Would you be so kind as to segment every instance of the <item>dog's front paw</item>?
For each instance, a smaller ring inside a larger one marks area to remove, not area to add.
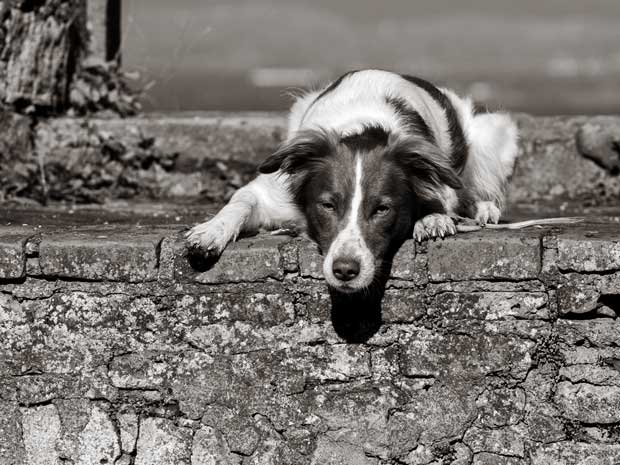
[[[435,213],[426,216],[415,223],[414,227],[413,236],[416,241],[421,242],[428,239],[433,239],[439,237],[443,238],[446,236],[456,234],[456,228],[453,220],[448,215]]]
[[[199,252],[207,257],[219,257],[229,242],[234,241],[236,235],[227,224],[216,217],[209,221],[194,226],[185,236],[191,250],[195,252]]]
[[[476,212],[475,219],[482,227],[488,223],[493,223],[497,224],[499,220],[501,214],[500,210],[494,202],[488,201],[481,201],[476,203]]]

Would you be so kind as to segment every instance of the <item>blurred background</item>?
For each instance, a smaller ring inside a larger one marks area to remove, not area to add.
[[[145,110],[284,110],[291,104],[290,94],[301,88],[312,87],[350,69],[376,67],[418,75],[469,94],[487,107],[541,114],[620,113],[620,0],[614,0],[451,0],[175,0],[124,0],[123,5],[122,56],[125,69],[136,71],[150,85],[144,103]]]

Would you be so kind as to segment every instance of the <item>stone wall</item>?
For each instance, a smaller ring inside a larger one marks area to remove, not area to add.
[[[33,198],[70,199],[79,203],[131,197],[170,198],[201,198],[220,203],[237,188],[255,176],[257,164],[275,150],[285,135],[285,118],[282,114],[259,113],[235,114],[201,113],[156,115],[124,119],[80,118],[60,118],[41,122],[33,126],[31,137],[33,142],[32,159],[37,161],[35,168],[39,173],[34,184],[22,192],[22,196]],[[520,153],[510,187],[511,202],[530,205],[534,202],[553,203],[575,200],[585,205],[617,205],[620,194],[620,119],[616,117],[533,117],[526,115],[515,115],[521,131]]]
[[[0,463],[13,465],[50,464],[224,464],[297,465],[308,464],[611,465],[620,463],[620,249],[617,223],[593,222],[569,228],[516,232],[479,232],[421,245],[407,242],[396,256],[380,309],[372,299],[354,302],[329,295],[320,274],[321,258],[313,244],[303,239],[262,236],[241,240],[228,249],[216,265],[200,272],[190,267],[181,241],[171,227],[127,229],[111,226],[33,230],[21,226],[3,227],[0,240]]]

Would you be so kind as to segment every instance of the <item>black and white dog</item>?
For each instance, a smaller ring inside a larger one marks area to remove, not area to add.
[[[317,242],[324,255],[323,271],[328,285],[342,292],[359,292],[371,286],[390,251],[412,235],[418,241],[455,234],[456,228],[451,215],[468,216],[482,224],[498,222],[504,202],[506,182],[511,173],[517,153],[517,128],[508,115],[497,113],[476,114],[471,101],[421,79],[379,70],[361,70],[347,73],[321,90],[310,92],[298,98],[290,111],[287,138],[280,148],[259,167],[261,175],[235,193],[229,203],[212,219],[196,226],[186,235],[189,243],[209,255],[217,255],[243,231],[261,228],[277,229],[292,223],[304,223],[310,237]]]

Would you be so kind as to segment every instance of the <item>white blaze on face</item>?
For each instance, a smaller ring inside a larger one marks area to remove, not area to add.
[[[362,161],[358,155],[356,161],[354,191],[351,200],[348,217],[344,227],[334,239],[326,255],[323,266],[323,273],[329,285],[336,288],[351,291],[363,289],[372,283],[375,273],[375,262],[374,257],[367,245],[362,234],[360,213],[363,199],[362,180],[363,176]],[[334,261],[341,258],[350,258],[358,261],[360,269],[359,275],[349,281],[344,282],[337,279],[333,272],[333,265]]]

